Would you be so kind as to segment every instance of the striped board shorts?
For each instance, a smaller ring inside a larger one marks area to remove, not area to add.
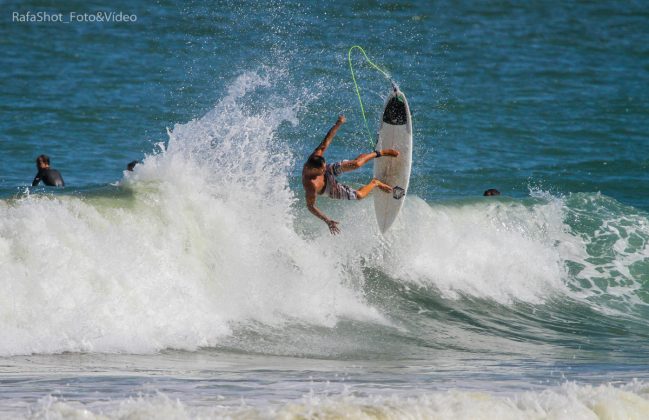
[[[338,162],[326,165],[325,176],[325,180],[326,184],[325,188],[325,192],[329,197],[334,199],[357,200],[356,191],[348,186],[338,182],[337,178],[342,172],[341,166],[344,161],[342,162]]]

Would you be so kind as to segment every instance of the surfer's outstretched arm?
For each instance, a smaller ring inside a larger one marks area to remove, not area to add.
[[[329,146],[334,137],[335,137],[336,133],[340,126],[346,122],[346,119],[344,115],[340,115],[333,127],[329,130],[327,134],[323,140],[314,151],[312,155],[322,156],[323,154]]]
[[[343,161],[341,165],[342,172],[347,172],[352,171],[361,167],[373,159],[378,157],[385,156],[396,157],[399,155],[399,151],[392,149],[384,149],[382,150],[377,150],[372,152],[359,155],[355,159],[351,160]]]
[[[316,194],[313,192],[311,195],[308,191],[306,194],[306,201],[308,210],[314,215],[325,222],[328,226],[331,233],[335,235],[340,232],[338,225],[339,222],[334,221],[326,216],[323,212],[316,207]]]

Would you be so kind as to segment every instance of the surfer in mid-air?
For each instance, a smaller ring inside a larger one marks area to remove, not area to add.
[[[359,200],[364,198],[376,187],[387,193],[392,192],[393,188],[374,177],[368,184],[356,190],[337,181],[337,177],[342,173],[352,171],[361,167],[371,160],[382,156],[397,157],[399,152],[393,149],[378,150],[360,155],[352,160],[345,160],[331,164],[327,164],[323,155],[333,139],[341,125],[346,122],[346,118],[340,114],[336,123],[328,132],[324,139],[316,148],[303,166],[302,177],[302,182],[305,192],[307,209],[313,214],[327,224],[331,233],[336,234],[340,232],[337,221],[332,220],[316,207],[317,196],[325,194],[334,199]]]

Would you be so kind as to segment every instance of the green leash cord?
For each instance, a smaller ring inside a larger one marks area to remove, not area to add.
[[[362,53],[366,60],[370,65],[381,73],[386,79],[390,80],[389,74],[384,70],[379,67],[370,60],[365,52],[361,46],[355,45],[350,48],[348,52],[348,59],[352,78],[360,105],[365,127],[367,132],[370,145],[374,148],[375,144],[372,140],[371,132],[370,132],[366,117],[365,112],[358,85],[356,80],[352,63],[351,56],[352,50],[356,48]]]

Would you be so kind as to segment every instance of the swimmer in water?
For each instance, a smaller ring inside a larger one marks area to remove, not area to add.
[[[497,196],[501,194],[497,189],[492,189],[494,188],[486,190],[483,194],[483,196]]]
[[[141,162],[137,160],[135,160],[128,163],[127,168],[128,171],[134,171],[135,166]]]
[[[48,156],[44,155],[40,155],[36,160],[36,164],[38,172],[33,181],[31,186],[37,186],[42,180],[45,185],[50,186],[63,187],[65,184],[60,172],[54,169],[50,168],[50,161]]]
[[[309,157],[303,167],[302,176],[302,183],[305,191],[307,208],[313,214],[327,224],[331,233],[335,235],[340,232],[337,221],[332,220],[316,207],[317,196],[325,194],[334,199],[353,200],[359,200],[364,198],[376,187],[387,193],[392,192],[393,188],[375,178],[371,182],[357,190],[337,182],[337,178],[341,173],[352,171],[361,167],[371,160],[383,156],[398,157],[399,151],[391,149],[378,150],[357,156],[354,160],[345,160],[331,164],[327,164],[323,155],[333,139],[340,126],[347,121],[342,114],[335,124],[329,131],[324,139]]]

